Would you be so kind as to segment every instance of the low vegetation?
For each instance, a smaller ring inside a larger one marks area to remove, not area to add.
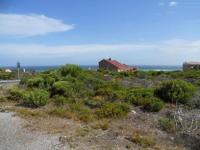
[[[197,88],[195,87],[197,82],[194,85],[186,80],[190,77],[196,77],[199,72],[195,73],[173,72],[155,72],[151,71],[147,72],[140,71],[134,72],[124,72],[118,73],[99,70],[101,71],[84,70],[76,65],[67,65],[55,70],[51,70],[23,77],[19,86],[12,89],[10,89],[8,99],[20,102],[30,107],[41,107],[47,105],[51,105],[47,112],[48,114],[61,117],[72,118],[81,120],[85,122],[102,119],[121,118],[126,117],[134,106],[139,107],[145,112],[158,112],[164,108],[166,103],[173,103],[176,101],[185,105],[192,101],[192,97],[194,97]],[[123,81],[127,79],[136,79],[134,78],[152,80],[161,76],[167,80],[162,81],[147,88],[143,86],[127,86]],[[171,77],[175,77],[180,79],[171,80]]]
[[[139,133],[135,133],[131,136],[130,140],[135,143],[145,148],[147,148],[151,147],[151,148],[155,146],[156,142],[154,138],[150,136],[145,135],[147,136],[140,135]]]
[[[164,103],[158,98],[154,96],[154,90],[152,89],[146,89],[140,88],[138,89],[133,89],[128,92],[127,96],[126,101],[137,106],[140,106],[146,111],[158,112],[159,111],[164,107]]]
[[[160,87],[159,87],[155,90],[155,94],[162,99],[167,102],[170,102],[175,103],[176,101],[180,103],[185,104],[190,103],[191,98],[193,97],[196,91],[196,88],[192,84],[182,80],[169,80],[171,81],[166,81],[162,83]]]
[[[12,72],[5,72],[5,71],[0,69],[0,80],[5,80],[14,79],[16,76],[16,74]]]
[[[169,133],[171,133],[175,132],[175,123],[173,119],[169,117],[164,117],[160,119],[159,120],[160,127],[163,128],[161,129]]]
[[[74,125],[81,124],[80,130],[76,130],[76,135],[79,139],[74,141],[79,141],[83,137],[92,139],[96,138],[102,142],[108,143],[119,137],[124,137],[122,145],[126,143],[126,148],[130,149],[138,146],[139,148],[164,149],[168,148],[159,145],[159,141],[167,140],[166,144],[173,143],[172,147],[176,145],[176,140],[170,140],[175,138],[175,133],[178,134],[182,131],[175,128],[174,112],[177,104],[181,104],[181,108],[199,109],[200,105],[199,95],[200,85],[200,71],[175,71],[171,72],[153,71],[120,72],[120,73],[101,70],[97,71],[89,70],[84,70],[76,65],[66,65],[57,69],[31,74],[26,74],[21,80],[20,84],[12,88],[4,95],[0,95],[0,103],[5,104],[9,103],[15,106],[15,112],[25,118],[39,121],[36,119],[46,119],[60,121],[63,126],[58,125],[58,128],[65,128],[65,118],[70,119],[68,123],[72,123]],[[62,132],[62,129],[57,130]]]

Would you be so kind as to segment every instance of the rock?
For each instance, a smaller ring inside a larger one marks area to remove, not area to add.
[[[134,110],[130,111],[134,114],[136,114],[136,111]]]

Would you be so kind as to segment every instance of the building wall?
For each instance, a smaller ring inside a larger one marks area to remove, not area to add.
[[[118,72],[118,68],[113,65],[105,60],[103,60],[99,62],[99,69],[108,70],[114,71]]]
[[[200,70],[200,64],[183,64],[183,70]]]

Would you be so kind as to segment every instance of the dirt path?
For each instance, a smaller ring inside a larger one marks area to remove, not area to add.
[[[25,125],[25,120],[22,119],[13,115],[13,113],[0,113],[0,150],[69,150],[70,148],[59,143],[59,136],[57,135],[49,135],[41,133],[28,131],[27,129],[23,128]]]

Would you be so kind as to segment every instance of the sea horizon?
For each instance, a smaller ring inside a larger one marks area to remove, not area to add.
[[[182,70],[182,66],[178,65],[130,65],[128,66],[133,66],[139,69],[139,70],[146,71],[180,71]],[[30,66],[26,65],[28,66],[21,66],[21,69],[25,69],[27,71],[34,71],[39,72],[46,71],[52,69],[56,69],[64,65],[48,65]],[[79,65],[81,68],[91,70],[96,70],[98,69],[98,65]],[[0,68],[16,69],[15,68],[17,67],[15,66],[1,66]]]

